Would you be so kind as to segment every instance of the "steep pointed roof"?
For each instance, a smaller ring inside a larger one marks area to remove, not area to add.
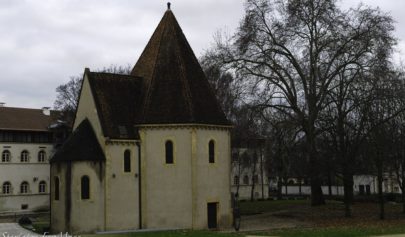
[[[88,119],[84,119],[79,125],[62,146],[53,156],[50,161],[51,163],[55,162],[74,161],[98,161],[105,160],[105,156],[92,127]]]
[[[131,74],[143,78],[142,101],[142,107],[137,119],[137,124],[156,124],[197,123],[217,125],[230,125],[221,109],[197,59],[194,54],[175,17],[171,10],[167,10],[139,59],[133,69]]]

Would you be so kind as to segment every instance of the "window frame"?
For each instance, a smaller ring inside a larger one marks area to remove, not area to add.
[[[83,175],[80,180],[80,199],[83,200],[90,200],[91,196],[91,190],[90,192],[91,187],[90,182],[90,177],[87,175]],[[84,181],[87,180],[87,189],[85,189],[86,187]]]
[[[58,176],[54,176],[54,201],[59,201],[60,199],[60,178]]]
[[[234,176],[233,185],[240,185],[240,177],[237,175]]]
[[[4,183],[3,181],[2,188],[2,194],[4,195],[8,195],[12,194],[12,186],[10,181],[5,181]],[[7,191],[7,192],[4,191],[8,190]]]
[[[215,164],[216,162],[216,143],[214,139],[210,139],[208,143],[208,160],[210,164]]]
[[[46,193],[47,191],[47,185],[46,181],[43,180],[39,182],[38,187],[38,193]],[[41,189],[42,187],[43,189],[43,190]]]
[[[28,194],[29,192],[29,183],[27,181],[23,181],[22,183],[21,181],[20,188],[20,194]]]
[[[23,163],[29,163],[29,154],[28,150],[23,150],[20,155],[20,162]]]
[[[1,158],[1,162],[3,163],[7,163],[11,162],[11,152],[7,149],[5,150],[3,150]]]
[[[173,165],[175,162],[175,154],[174,156],[175,151],[175,147],[174,143],[172,139],[166,139],[164,144],[165,158],[165,164],[168,165]],[[168,144],[171,144],[171,154],[169,152],[168,154]],[[171,162],[168,162],[168,158],[171,158]],[[169,156],[168,156],[169,154],[171,155]]]
[[[45,163],[46,161],[46,154],[45,150],[40,150],[38,153],[38,158],[37,156],[38,160],[38,163]]]
[[[123,172],[126,173],[130,173],[132,172],[131,165],[131,153],[130,149],[126,149],[124,152],[123,165]]]

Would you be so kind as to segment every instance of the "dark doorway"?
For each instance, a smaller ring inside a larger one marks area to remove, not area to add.
[[[359,195],[364,195],[365,193],[365,186],[363,185],[359,185]]]
[[[208,224],[208,228],[211,229],[216,229],[218,227],[217,224],[217,211],[218,203],[214,202],[216,203],[207,203],[207,208]]]
[[[365,188],[366,186],[366,194],[368,195],[372,194],[371,193],[370,185],[366,185]]]

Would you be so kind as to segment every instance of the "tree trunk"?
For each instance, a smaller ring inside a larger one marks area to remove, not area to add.
[[[288,196],[288,178],[284,178],[285,193],[286,196]]]
[[[328,173],[328,196],[331,197],[332,195],[332,181],[330,171]]]
[[[280,200],[282,199],[282,181],[280,177],[279,176],[277,183],[277,199]]]
[[[383,188],[383,170],[381,158],[377,153],[377,170],[378,188],[378,192],[380,211],[380,218],[382,221],[385,217],[384,202],[384,196],[382,188]]]
[[[319,163],[316,157],[314,148],[312,148],[311,156],[309,157],[310,161],[310,166],[311,196],[311,205],[314,206],[323,205],[326,203],[325,202],[321,186],[322,182],[320,174]]]
[[[301,197],[302,193],[302,180],[303,179],[299,178],[299,194]]]
[[[352,213],[353,193],[353,175],[346,169],[344,172],[343,184],[344,186],[344,197],[345,213],[345,217],[352,217]]]
[[[308,160],[310,165],[309,168],[309,172],[311,184],[311,206],[325,205],[325,202],[321,186],[322,184],[322,180],[320,174],[320,162],[318,161],[317,154],[316,144],[315,129],[314,123],[309,123],[309,124],[306,130],[306,138],[308,153]]]

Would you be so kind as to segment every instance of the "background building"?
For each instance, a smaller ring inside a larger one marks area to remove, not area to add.
[[[46,108],[40,109],[13,108],[4,106],[4,103],[0,108],[0,208],[0,212],[4,213],[11,212],[43,210],[49,210],[49,159],[53,152],[53,141],[54,135],[49,128],[51,124],[57,122],[56,117],[57,113]]]

